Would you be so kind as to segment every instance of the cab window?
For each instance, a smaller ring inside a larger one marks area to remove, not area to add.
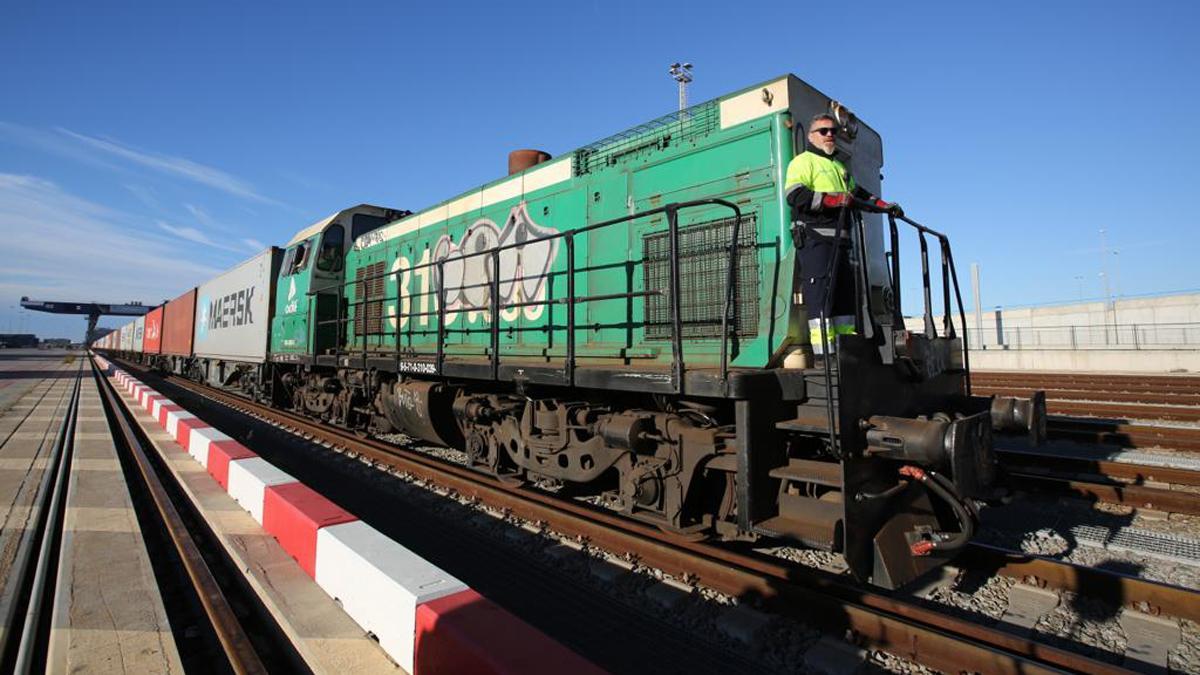
[[[342,268],[344,253],[344,227],[340,224],[336,224],[325,231],[317,261],[317,269],[326,272],[339,272]]]
[[[305,240],[286,252],[281,268],[283,271],[283,276],[290,276],[302,272],[307,268],[309,255],[309,251],[311,244],[310,240]]]
[[[380,227],[388,222],[388,219],[384,217],[365,214],[356,214],[352,216],[351,233],[351,241],[357,240],[359,236]]]

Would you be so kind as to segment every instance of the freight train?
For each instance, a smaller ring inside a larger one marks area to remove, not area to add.
[[[843,106],[790,74],[654,120],[554,158],[534,150],[510,154],[509,175],[417,212],[363,205],[338,212],[100,340],[96,348],[373,435],[395,432],[464,451],[471,465],[507,481],[557,482],[571,495],[597,495],[625,514],[681,536],[796,543],[841,553],[856,579],[895,589],[949,559],[973,535],[977,501],[996,496],[992,431],[1044,435],[1044,401],[972,397],[965,338],[950,318],[959,289],[947,237],[905,218],[862,212],[844,220],[851,256],[856,303],[855,330],[813,350],[799,281],[824,270],[800,270],[783,181],[788,161],[803,148],[804,124],[819,112],[835,116],[840,157],[863,187],[879,195],[883,159],[881,135]],[[925,330],[906,331],[901,311],[901,231],[919,242]],[[944,320],[938,330],[932,299],[940,295]]]

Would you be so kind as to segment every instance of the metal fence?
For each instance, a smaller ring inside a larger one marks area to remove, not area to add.
[[[1169,323],[1135,324],[1039,326],[1004,326],[999,330],[994,326],[980,331],[972,326],[968,330],[969,343],[972,349],[1031,350],[1200,350],[1200,323]]]

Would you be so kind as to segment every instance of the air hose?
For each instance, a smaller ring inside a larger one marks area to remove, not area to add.
[[[941,531],[932,533],[931,538],[914,542],[910,546],[911,553],[915,556],[926,556],[935,551],[944,552],[955,551],[965,546],[973,536],[975,527],[975,520],[970,509],[959,495],[950,481],[933,470],[927,471],[916,466],[906,465],[899,470],[900,474],[918,481],[932,493],[950,505],[960,526],[960,532],[950,533]]]

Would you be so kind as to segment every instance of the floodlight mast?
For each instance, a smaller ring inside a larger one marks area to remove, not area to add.
[[[692,71],[693,65],[684,61],[684,63],[676,62],[669,67],[669,73],[678,84],[678,99],[679,111],[682,113],[687,107],[687,85],[693,81]]]

